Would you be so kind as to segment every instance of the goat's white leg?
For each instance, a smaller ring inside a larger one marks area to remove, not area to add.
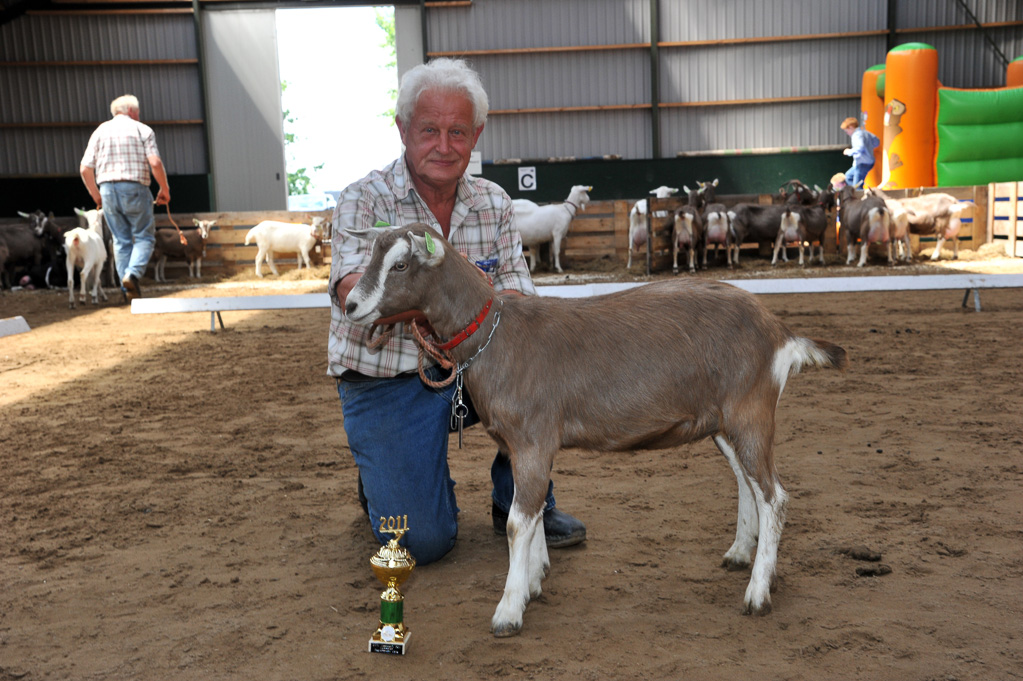
[[[532,273],[535,269],[535,246],[529,246],[529,251],[528,255],[529,259],[529,269]]]
[[[677,275],[679,270],[678,267],[678,253],[679,251],[677,239],[676,237],[673,241],[673,274]]]
[[[498,637],[506,637],[515,635],[521,630],[524,611],[530,598],[532,561],[531,556],[535,533],[539,533],[543,542],[542,510],[527,517],[516,500],[512,502],[507,523],[507,534],[509,546],[509,569],[503,596],[492,619],[491,632]]]
[[[266,252],[266,261],[268,266],[272,272],[275,276],[279,276],[279,273],[275,265],[274,258],[274,251],[269,248]]]
[[[688,249],[689,261],[689,269],[690,273],[696,273],[696,245],[693,243],[691,243]]]
[[[776,265],[778,261],[779,252],[782,248],[782,243],[783,235],[779,231],[774,247],[773,257],[771,263],[772,267]]]
[[[266,256],[266,249],[262,246],[258,246],[258,251],[255,260],[255,270],[257,277],[262,278],[262,274],[261,265]]]
[[[555,233],[551,247],[552,249],[552,256],[555,268],[557,272],[561,273],[563,272],[560,262],[561,236]]]
[[[533,534],[533,539],[530,548],[529,571],[529,594],[531,599],[538,598],[542,593],[542,582],[548,575],[550,565],[541,515],[541,520],[538,524],[538,528]]]
[[[734,450],[723,436],[717,435],[714,440],[719,449],[726,458],[736,477],[738,485],[738,514],[735,540],[723,557],[722,566],[732,570],[745,569],[751,565],[758,541],[759,521],[759,512],[753,491],[747,478],[739,463]]]
[[[202,259],[201,257],[196,259],[195,263],[196,271],[196,278],[201,278],[201,267]]]
[[[846,264],[849,265],[854,261],[855,257],[855,243],[851,243],[847,245],[847,260]]]
[[[893,253],[894,245],[892,240],[889,240],[886,242],[887,258],[889,266],[894,265],[895,261],[893,257]]]
[[[952,238],[953,244],[953,259],[958,259],[959,241],[958,235]]]
[[[856,267],[863,267],[865,264],[867,259],[869,244],[867,240],[864,240],[862,244],[860,259]]]
[[[945,240],[944,236],[938,236],[934,250],[930,259],[933,261],[939,260],[940,258],[941,250],[944,244]]]
[[[785,521],[785,514],[788,496],[778,481],[773,482],[773,494],[770,503],[766,499],[764,493],[755,479],[750,478],[750,484],[753,489],[759,513],[759,540],[751,578],[744,598],[744,614],[765,615],[771,611],[771,587],[775,579],[778,547]]]

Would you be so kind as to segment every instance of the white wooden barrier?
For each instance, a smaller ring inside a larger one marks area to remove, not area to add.
[[[966,306],[970,293],[974,293],[974,306],[977,311],[981,311],[979,291],[986,288],[1023,288],[1023,274],[990,275],[976,274],[954,274],[950,275],[924,275],[800,278],[760,280],[722,280],[727,283],[756,294],[843,293],[859,292],[943,290],[965,290],[962,306]],[[220,313],[224,311],[329,308],[330,302],[328,293],[189,298],[145,298],[132,300],[131,314],[210,312],[210,332],[216,332],[215,322],[219,320],[221,328],[225,328]],[[631,283],[596,283],[575,285],[537,286],[537,292],[542,296],[573,298],[601,295],[644,285],[646,281]]]

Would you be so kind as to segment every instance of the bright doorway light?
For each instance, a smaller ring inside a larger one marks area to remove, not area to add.
[[[394,58],[391,48],[385,46],[386,34],[376,23],[377,12],[393,12],[393,7],[345,7],[341,8],[284,9],[276,11],[280,78],[288,84],[282,95],[282,105],[294,122],[285,124],[285,132],[295,134],[295,140],[286,146],[288,173],[304,167],[311,181],[310,192],[321,193],[342,190],[350,183],[391,162],[401,153],[400,139],[392,118],[383,115],[394,107],[393,97],[398,83],[396,67],[387,66]]]

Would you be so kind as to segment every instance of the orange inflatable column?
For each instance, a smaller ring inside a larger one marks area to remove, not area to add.
[[[879,140],[883,140],[884,94],[884,82],[885,64],[879,64],[871,67],[864,72],[862,80],[861,97],[861,118],[864,128],[876,136]],[[881,185],[882,169],[882,159],[883,145],[879,145],[874,151],[875,165],[868,174],[864,182],[864,187],[872,187]]]
[[[1006,87],[1023,87],[1023,57],[1019,57],[1008,64],[1006,76]]]
[[[885,73],[884,126],[881,187],[888,189],[935,186],[935,136],[938,81],[937,77],[938,53],[932,46],[922,43],[909,43],[892,49],[887,55]]]

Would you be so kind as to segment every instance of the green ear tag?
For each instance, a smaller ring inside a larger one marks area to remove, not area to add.
[[[427,250],[430,254],[434,254],[436,251],[436,246],[429,232],[425,233],[425,238]]]
[[[373,227],[387,227],[391,226],[386,222],[381,220],[377,220]]]

